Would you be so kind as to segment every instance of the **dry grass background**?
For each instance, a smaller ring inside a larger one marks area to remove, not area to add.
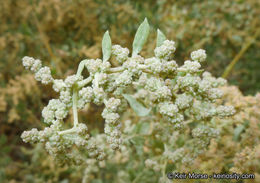
[[[236,118],[226,123],[227,127],[223,126],[223,139],[211,144],[217,144],[218,149],[213,145],[207,157],[200,157],[196,166],[204,170],[213,170],[216,163],[220,163],[219,169],[228,170],[231,165],[240,171],[247,171],[260,172],[255,166],[259,157],[259,108],[259,94],[254,97],[246,97],[242,95],[256,94],[260,87],[260,54],[259,50],[260,44],[260,36],[255,35],[260,28],[259,18],[260,14],[260,4],[259,0],[212,1],[193,1],[185,0],[181,1],[153,0],[142,1],[134,0],[78,0],[74,1],[68,0],[25,0],[21,1],[11,0],[0,1],[0,139],[0,182],[61,182],[68,179],[78,182],[81,178],[78,167],[57,167],[41,148],[40,146],[31,147],[21,142],[20,133],[29,127],[41,127],[41,110],[47,103],[49,99],[56,97],[50,86],[42,86],[34,80],[33,76],[22,69],[21,58],[26,55],[41,59],[45,64],[51,66],[54,77],[61,78],[74,72],[81,59],[88,58],[96,58],[100,56],[101,40],[104,32],[109,29],[113,43],[117,43],[130,48],[136,30],[140,22],[147,17],[153,30],[148,43],[142,53],[150,55],[155,45],[155,29],[160,28],[169,39],[173,39],[178,45],[176,59],[183,61],[189,57],[189,53],[198,48],[204,48],[208,54],[207,69],[217,76],[221,76],[227,66],[236,56],[240,54],[239,60],[227,78],[230,83],[238,86],[243,94],[235,87],[227,88],[230,102],[243,112],[237,114]],[[88,110],[82,112],[82,119],[88,121],[93,124],[93,128],[99,128],[97,121],[102,122],[100,115],[100,109],[95,106],[90,106]],[[233,136],[237,127],[246,124],[238,139],[234,141]],[[248,152],[252,152],[255,156],[251,163],[245,159]],[[241,50],[248,45],[247,50],[241,55]],[[241,169],[242,163],[245,170]],[[217,153],[217,159],[213,154]]]

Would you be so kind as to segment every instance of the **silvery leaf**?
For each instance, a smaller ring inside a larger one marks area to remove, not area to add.
[[[109,33],[110,32],[106,31],[103,37],[102,44],[103,62],[104,61],[106,61],[110,58],[111,54],[111,49],[112,45],[110,35],[109,37]]]
[[[127,100],[131,107],[135,112],[138,116],[147,116],[151,110],[152,109],[148,109],[146,108],[134,98],[130,95],[126,94],[123,94],[124,98]]]
[[[145,19],[141,25],[139,27],[135,35],[135,37],[133,43],[133,51],[132,56],[135,56],[136,55],[142,50],[143,46],[145,43],[148,37],[149,33],[149,25],[147,20],[145,17]]]
[[[157,40],[156,47],[157,47],[161,46],[166,39],[166,37],[158,28],[157,30]]]

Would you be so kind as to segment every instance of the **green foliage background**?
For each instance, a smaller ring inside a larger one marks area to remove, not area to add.
[[[183,0],[148,0],[144,1],[134,0],[78,0],[74,1],[66,0],[25,0],[21,1],[11,0],[1,0],[0,5],[0,133],[0,181],[15,182],[51,182],[66,182],[67,178],[76,181],[80,181],[80,173],[75,173],[78,167],[57,167],[40,147],[32,147],[23,143],[20,138],[21,132],[32,127],[42,128],[41,117],[41,110],[47,103],[49,99],[57,97],[50,86],[42,86],[35,81],[32,75],[22,69],[21,58],[26,55],[41,59],[45,65],[51,66],[53,75],[58,78],[63,78],[75,71],[78,64],[82,59],[101,57],[101,40],[105,31],[109,29],[112,42],[130,48],[138,25],[146,16],[152,28],[151,34],[142,54],[150,55],[155,45],[155,30],[159,28],[171,39],[177,42],[176,60],[183,60],[188,59],[190,52],[199,48],[205,49],[208,55],[206,68],[216,76],[221,76],[227,66],[240,52],[242,48],[249,44],[250,46],[241,57],[227,78],[230,83],[238,86],[245,95],[257,93],[260,89],[260,36],[255,35],[260,28],[260,0],[237,0],[231,1],[221,0],[195,1]],[[99,128],[103,120],[100,116],[100,109],[95,106],[90,106],[88,111],[82,111],[82,119],[90,122],[94,128]]]

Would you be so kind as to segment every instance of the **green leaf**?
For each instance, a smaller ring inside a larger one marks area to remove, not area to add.
[[[111,54],[111,49],[112,45],[110,36],[109,35],[109,31],[106,31],[103,37],[102,44],[103,62],[104,61],[106,61],[110,58]]]
[[[133,51],[132,56],[135,56],[136,55],[142,50],[143,46],[147,40],[149,33],[149,25],[147,20],[145,17],[145,19],[141,25],[139,27],[135,35],[135,37],[133,43]]]
[[[135,112],[138,116],[147,116],[151,110],[151,108],[149,109],[146,108],[134,98],[130,95],[126,94],[123,94],[124,98],[128,101],[131,107]]]
[[[157,47],[161,46],[166,39],[166,37],[158,28],[157,30],[157,40],[156,47]]]

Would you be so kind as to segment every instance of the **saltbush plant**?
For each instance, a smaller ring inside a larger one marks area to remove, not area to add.
[[[117,178],[119,182],[138,182],[144,177],[148,177],[152,172],[161,183],[166,181],[166,170],[181,165],[190,166],[197,157],[205,152],[211,140],[219,136],[219,132],[216,126],[216,119],[232,116],[235,112],[234,107],[216,103],[217,99],[221,98],[223,93],[218,87],[226,85],[226,80],[214,77],[208,72],[201,69],[201,65],[206,59],[205,50],[200,49],[190,53],[190,60],[186,60],[180,67],[174,59],[175,42],[167,39],[161,31],[157,29],[157,42],[153,57],[145,58],[139,54],[148,38],[149,32],[149,25],[146,18],[138,29],[134,38],[131,55],[129,50],[118,45],[112,45],[108,30],[104,35],[102,42],[103,59],[85,59],[80,62],[76,74],[71,75],[64,79],[54,79],[48,66],[43,66],[41,60],[26,56],[21,60],[25,68],[35,73],[35,79],[43,84],[52,84],[54,90],[59,94],[59,98],[50,100],[47,106],[43,108],[42,113],[43,120],[46,126],[43,130],[34,129],[23,132],[21,136],[24,142],[37,143],[42,143],[50,155],[61,164],[74,164],[78,165],[87,164],[88,168],[84,171],[83,182],[91,182],[94,174],[98,172],[99,168],[105,168],[110,162],[126,164],[133,167],[137,166],[143,170],[137,177],[126,171],[128,166],[117,172]],[[88,130],[87,122],[79,121],[78,110],[84,109],[90,102],[104,107],[102,115],[105,121],[103,132],[97,133]],[[65,129],[64,120],[68,115],[72,108],[73,118],[73,126],[69,129]],[[135,156],[139,161],[129,162],[131,156]],[[88,72],[88,76],[84,78],[82,73],[85,68]]]

